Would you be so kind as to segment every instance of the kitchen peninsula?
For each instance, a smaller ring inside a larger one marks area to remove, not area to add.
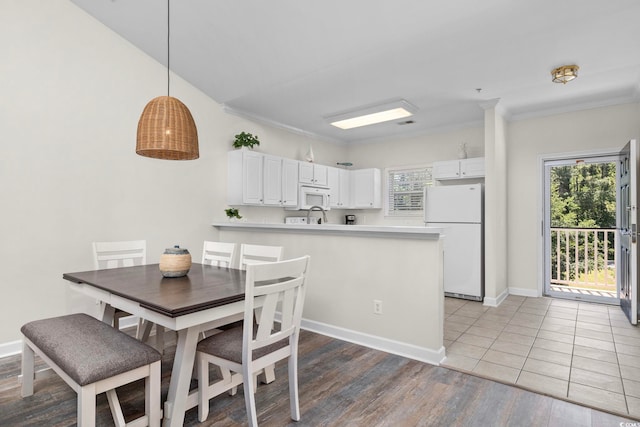
[[[445,356],[443,337],[444,298],[442,276],[443,255],[442,244],[442,229],[424,227],[346,225],[329,224],[315,225],[268,224],[237,222],[213,222],[213,226],[219,231],[219,241],[284,246],[284,258],[291,258],[309,254],[311,261],[302,327],[316,332],[434,364],[439,364]]]

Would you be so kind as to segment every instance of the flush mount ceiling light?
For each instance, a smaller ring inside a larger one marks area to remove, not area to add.
[[[556,83],[560,83],[565,84],[573,79],[577,78],[579,67],[576,65],[567,65],[556,68],[551,73],[553,78],[552,81]]]
[[[380,104],[370,105],[346,112],[341,113],[326,117],[330,124],[344,130],[370,125],[412,116],[418,109],[417,107],[404,100],[397,100]]]
[[[197,131],[195,123],[189,109],[179,100],[169,96],[169,61],[170,57],[169,52],[170,41],[169,34],[170,23],[169,0],[167,0],[167,96],[161,96],[153,99],[146,105],[139,120],[137,134],[136,153],[142,156],[160,159],[173,160],[190,160],[199,158],[199,152]]]

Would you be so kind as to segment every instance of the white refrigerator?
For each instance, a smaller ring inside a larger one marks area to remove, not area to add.
[[[483,213],[483,184],[473,184],[471,185],[448,185],[425,188],[424,201],[425,222],[427,226],[440,227],[444,229],[444,271],[443,278],[445,295],[453,297],[482,301],[484,296]]]

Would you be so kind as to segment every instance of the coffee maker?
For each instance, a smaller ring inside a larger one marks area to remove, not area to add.
[[[345,215],[345,224],[348,225],[355,225],[356,221],[356,219],[355,215],[351,214],[347,214],[349,215]]]

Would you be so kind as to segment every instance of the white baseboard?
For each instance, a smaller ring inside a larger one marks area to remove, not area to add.
[[[509,294],[513,295],[529,297],[540,297],[540,296],[537,290],[527,289],[523,288],[519,288],[509,287]]]
[[[301,327],[306,330],[335,338],[367,347],[416,360],[434,365],[439,365],[445,358],[445,348],[441,347],[436,350],[396,341],[330,325],[319,322],[303,319]]]
[[[441,347],[436,350],[431,349],[384,338],[314,321],[302,319],[302,328],[313,332],[361,345],[434,365],[439,365],[445,358],[445,348]],[[0,343],[0,358],[22,353],[22,340],[5,343]],[[123,329],[137,325],[137,318],[131,317],[121,319],[120,327]]]
[[[484,297],[484,300],[483,305],[485,306],[494,307],[498,307],[510,293],[510,289],[506,289],[496,298]]]
[[[22,353],[22,340],[15,341],[4,343],[0,343],[0,358],[6,357]]]

